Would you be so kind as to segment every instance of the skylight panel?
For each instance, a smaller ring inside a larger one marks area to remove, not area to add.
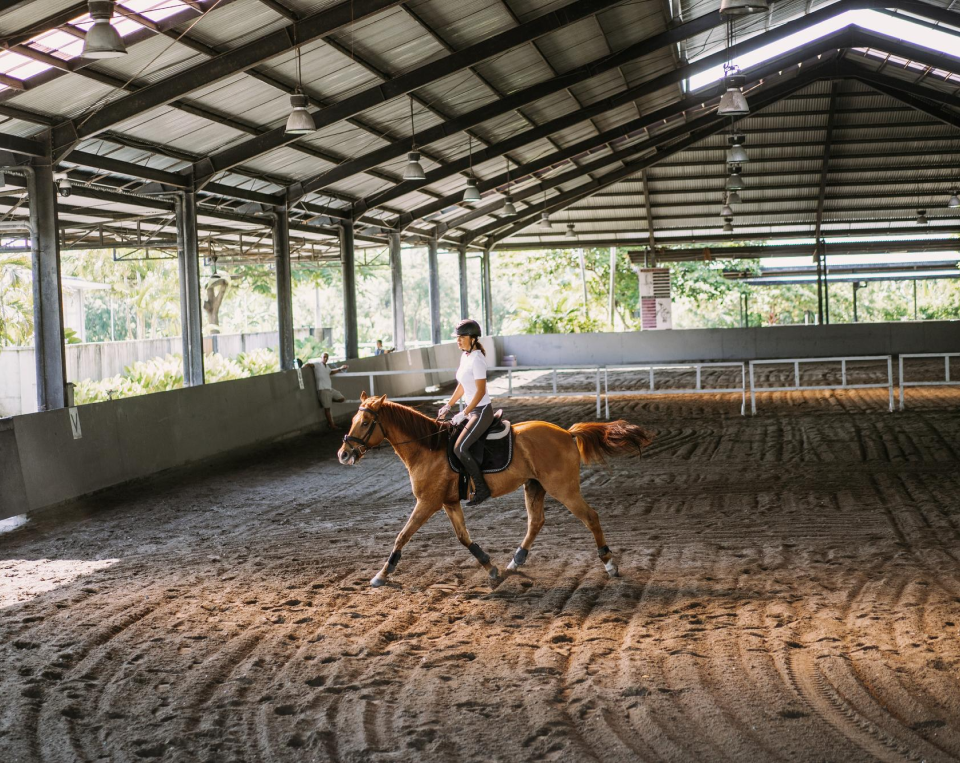
[[[784,54],[853,24],[878,33],[936,51],[951,54],[960,47],[960,36],[913,22],[902,16],[896,16],[873,10],[855,10],[846,12],[737,58],[733,63],[744,70]],[[689,89],[694,91],[717,82],[725,76],[723,66],[719,65],[688,79]],[[867,54],[889,59],[903,66],[924,70],[928,67],[907,60],[868,49]]]

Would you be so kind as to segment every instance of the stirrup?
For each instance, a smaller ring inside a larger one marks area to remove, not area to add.
[[[492,494],[488,486],[484,483],[482,491],[479,487],[476,488],[472,497],[464,503],[465,505],[470,507],[478,505],[492,496]]]

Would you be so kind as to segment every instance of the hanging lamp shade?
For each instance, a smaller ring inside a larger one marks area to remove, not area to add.
[[[720,8],[720,15],[725,18],[743,16],[756,13],[763,13],[769,10],[767,0],[722,0]]]
[[[728,203],[723,205],[720,212],[720,216],[724,218],[732,217],[734,213],[732,209]]]
[[[566,238],[574,239],[578,237],[575,231],[575,223],[567,223],[567,229],[565,234]]]
[[[741,89],[746,83],[745,76],[734,69],[724,78],[724,86],[726,91],[721,97],[717,113],[722,116],[740,116],[749,114],[750,112],[746,97],[742,93]]]
[[[407,164],[404,170],[403,177],[404,181],[425,180],[426,176],[423,168],[420,162],[420,153],[417,151],[410,151],[407,156]]]
[[[744,187],[742,177],[740,174],[740,167],[731,168],[731,173],[726,181],[726,190],[731,191],[735,191],[742,190]]]
[[[508,194],[505,198],[505,202],[503,206],[502,212],[504,216],[508,217],[512,217],[517,216],[517,210],[513,202],[512,196]]]
[[[468,178],[466,182],[466,187],[463,196],[463,202],[470,203],[479,202],[482,198],[477,186],[477,182],[475,178]]]
[[[724,217],[724,224],[722,228],[723,232],[727,233],[733,231],[733,217]]]
[[[549,216],[549,212],[543,212],[541,215],[541,227],[548,228],[552,228],[552,222]]]
[[[742,163],[749,162],[749,156],[742,145],[734,145],[727,151],[727,159],[728,163]]]
[[[89,14],[93,20],[93,26],[87,31],[84,41],[82,57],[92,59],[116,58],[128,54],[125,45],[119,33],[110,23],[114,12],[114,3],[110,0],[91,0],[88,6]]]
[[[948,202],[947,207],[953,209],[960,208],[960,197],[958,197],[956,189],[954,190]]]
[[[917,212],[916,225],[927,225],[928,221],[925,210],[918,210]]]
[[[727,198],[727,204],[738,204],[742,203],[742,201],[739,192],[735,190],[728,193]]]
[[[290,96],[290,101],[292,110],[288,118],[285,128],[285,133],[289,134],[298,135],[308,134],[316,129],[315,124],[313,119],[307,110],[308,98],[304,95],[299,93],[295,93]]]

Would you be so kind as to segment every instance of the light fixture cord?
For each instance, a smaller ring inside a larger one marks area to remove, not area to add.
[[[412,140],[411,151],[416,151],[416,136],[415,131],[414,108],[414,102],[412,96],[410,98],[410,116],[411,120]]]

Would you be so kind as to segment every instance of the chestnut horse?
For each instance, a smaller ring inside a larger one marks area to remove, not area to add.
[[[523,485],[528,521],[527,532],[508,567],[512,571],[524,563],[535,539],[544,524],[544,499],[548,493],[566,506],[593,533],[600,559],[611,577],[618,576],[618,568],[606,543],[597,512],[583,499],[580,486],[580,463],[604,462],[605,456],[634,451],[638,453],[652,441],[652,435],[641,427],[621,420],[608,423],[578,423],[566,430],[545,421],[522,422],[513,426],[515,440],[511,465],[505,471],[485,475],[494,498],[510,493]],[[469,550],[488,573],[492,585],[499,579],[499,571],[479,545],[472,540],[465,524],[458,491],[458,476],[447,463],[446,451],[452,425],[438,422],[409,407],[388,401],[385,396],[371,397],[364,392],[361,396],[361,405],[338,453],[339,462],[346,465],[356,465],[368,450],[387,440],[409,471],[416,504],[406,524],[399,534],[387,562],[371,581],[372,586],[382,586],[400,561],[402,549],[418,529],[441,508],[446,512],[458,539]]]

